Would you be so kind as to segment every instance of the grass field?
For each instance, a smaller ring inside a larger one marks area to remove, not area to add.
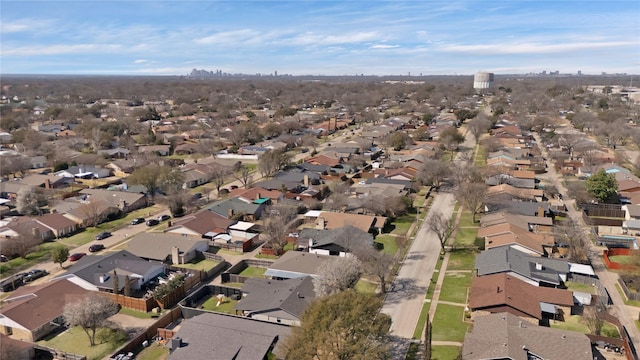
[[[588,327],[585,322],[583,316],[577,315],[573,315],[569,316],[565,316],[565,321],[551,321],[550,327],[553,328],[568,330],[582,333],[587,334],[591,333]],[[604,321],[601,332],[601,335],[616,338],[620,338],[620,335],[617,329],[613,324]]]
[[[446,273],[445,274],[440,294],[439,301],[447,301],[457,303],[466,304],[467,296],[467,290],[471,284],[471,272],[459,273]]]
[[[225,297],[220,305],[221,306],[216,306],[218,299],[214,296],[203,303],[202,308],[209,311],[214,311],[218,312],[231,314],[235,314],[234,306],[239,302]]]
[[[392,256],[396,254],[398,250],[398,247],[395,236],[387,234],[377,235],[374,242],[378,243],[381,250],[388,254]]]
[[[402,216],[395,219],[392,223],[396,227],[391,232],[392,234],[406,236],[409,229],[415,218],[415,214],[407,214]]]
[[[477,254],[476,250],[470,249],[452,249],[449,255],[449,259],[448,263],[447,270],[473,270],[475,267],[475,258]]]
[[[615,284],[617,290],[626,305],[634,306],[636,307],[640,307],[640,301],[635,300],[631,300],[627,299],[627,298],[619,284]]]
[[[465,210],[462,213],[459,220],[458,227],[477,227],[479,226],[479,222],[473,223],[472,215],[470,211]]]
[[[626,255],[618,255],[614,256],[609,256],[609,261],[614,262],[621,264],[626,264],[630,265],[635,263],[635,257]]]
[[[37,250],[27,255],[26,258],[19,257],[8,261],[0,265],[0,272],[3,277],[6,276],[17,273],[38,263],[45,262],[51,260],[51,249],[59,244],[52,242],[47,242],[38,246]]]
[[[425,302],[421,310],[415,330],[414,329],[413,339],[420,340],[425,329],[427,317],[429,312],[430,305],[431,303],[429,302]]]
[[[267,269],[265,268],[249,266],[247,268],[242,271],[239,275],[247,277],[250,277],[263,278],[265,273]]]
[[[167,360],[169,357],[169,349],[158,342],[155,342],[146,348],[136,355],[136,360]]]
[[[431,360],[456,360],[460,354],[461,348],[456,346],[452,346],[434,345],[432,348]]]
[[[131,316],[142,319],[151,319],[154,314],[150,312],[146,312],[138,311],[135,310],[122,307],[119,312],[120,313],[126,315]]]
[[[453,341],[462,342],[469,325],[463,322],[464,307],[445,304],[438,304],[433,321],[433,327],[432,340],[437,341]]]
[[[196,270],[207,271],[219,264],[219,262],[211,260],[206,259],[202,259],[194,262],[188,262],[190,263],[176,265],[176,268],[177,267]]]
[[[458,228],[456,232],[455,239],[455,244],[461,246],[466,246],[473,245],[475,241],[477,232],[477,228]]]
[[[105,328],[98,329],[96,336],[96,345],[91,347],[87,336],[80,327],[74,327],[50,339],[38,341],[38,344],[68,352],[86,356],[88,360],[95,360],[103,358],[126,342],[126,334]]]
[[[371,282],[361,278],[356,284],[355,286],[355,290],[361,293],[371,294],[375,294],[375,292],[378,286],[378,284]]]
[[[568,281],[564,283],[566,285],[568,290],[588,293],[595,294],[597,289],[593,286],[585,284],[574,282]]]

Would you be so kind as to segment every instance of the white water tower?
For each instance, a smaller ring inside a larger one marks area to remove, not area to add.
[[[475,90],[479,92],[483,92],[493,88],[494,77],[494,73],[484,72],[479,72],[474,75],[474,82],[473,86]]]

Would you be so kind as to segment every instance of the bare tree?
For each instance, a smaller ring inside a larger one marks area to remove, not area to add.
[[[247,189],[251,181],[252,176],[251,175],[251,170],[247,167],[241,164],[236,171],[233,172],[233,176],[236,180],[240,181],[244,188]]]
[[[316,296],[321,297],[333,294],[353,287],[360,278],[361,270],[361,262],[355,257],[335,257],[335,259],[331,259],[324,262],[320,265],[317,271],[317,276],[313,280]]]
[[[451,236],[455,228],[455,224],[453,220],[442,213],[439,212],[432,215],[428,223],[430,230],[434,232],[438,238],[443,252],[445,251],[446,243]]]
[[[568,247],[568,258],[572,261],[582,263],[588,260],[587,247],[588,249],[588,241],[583,230],[577,222],[570,218],[568,218],[554,227],[555,242],[564,245]]]
[[[98,294],[91,294],[83,299],[69,303],[64,307],[63,314],[66,322],[71,326],[80,326],[88,336],[91,347],[95,345],[95,337],[97,329],[108,325],[107,319],[111,316],[118,312],[118,304],[106,297]]]
[[[16,208],[19,213],[26,215],[36,215],[41,214],[40,206],[46,205],[46,200],[43,195],[40,189],[33,187],[24,187],[19,190],[17,194],[16,203]]]
[[[284,169],[290,163],[291,157],[284,149],[273,149],[266,152],[261,156],[259,161],[258,168],[261,173],[263,177],[268,177],[273,175],[279,171]]]
[[[391,265],[393,264],[393,258],[383,251],[379,251],[370,245],[359,248],[353,252],[362,263],[363,272],[368,275],[376,277],[380,283],[382,294],[386,293],[386,279],[389,273]]]
[[[479,143],[480,137],[483,134],[487,132],[491,125],[491,122],[487,118],[484,112],[480,112],[477,116],[468,123],[467,127],[468,129],[474,137],[476,144]]]
[[[103,202],[99,200],[89,200],[80,206],[79,210],[86,219],[85,226],[89,227],[98,225],[102,220],[103,209],[104,210],[106,209]]]
[[[486,196],[487,187],[484,183],[472,182],[465,182],[460,185],[456,193],[456,197],[460,203],[462,203],[467,210],[471,211],[472,215],[472,220],[474,224],[476,221],[476,214],[481,210],[485,200]]]
[[[429,159],[425,161],[419,175],[419,180],[425,185],[429,185],[438,188],[443,184],[447,177],[451,176],[451,169],[449,163],[439,160]]]
[[[605,321],[598,317],[598,312],[595,306],[585,306],[583,313],[583,317],[582,317],[592,335],[600,335]]]
[[[214,165],[209,173],[209,175],[216,188],[217,194],[219,197],[220,193],[220,189],[225,182],[227,177],[230,173],[229,169],[225,167],[217,165]]]
[[[279,253],[283,249],[286,244],[285,238],[289,232],[290,222],[295,219],[296,215],[295,208],[281,204],[277,204],[266,209],[263,215],[263,231],[262,233],[265,238],[266,243],[275,253]]]

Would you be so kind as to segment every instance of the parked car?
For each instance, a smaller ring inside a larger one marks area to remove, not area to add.
[[[131,225],[135,225],[140,224],[145,222],[145,219],[143,218],[136,218],[132,220],[131,221]]]
[[[95,240],[102,240],[107,238],[113,235],[109,232],[105,232],[107,231],[99,233],[95,236]]]
[[[33,281],[37,279],[45,276],[49,273],[45,270],[39,269],[35,269],[26,273],[26,274],[23,278],[23,282],[26,283]]]
[[[88,252],[96,252],[105,249],[105,246],[102,244],[94,244],[90,246],[88,250],[90,251]]]
[[[3,254],[1,254],[0,257],[0,262],[7,262],[9,261],[8,257]]]
[[[159,224],[159,221],[156,219],[150,219],[146,221],[146,225],[149,226],[154,226]]]
[[[68,257],[68,261],[74,262],[77,261],[86,255],[86,253],[73,253]]]
[[[165,221],[171,219],[171,216],[169,215],[161,215],[159,216],[158,217],[158,221]]]

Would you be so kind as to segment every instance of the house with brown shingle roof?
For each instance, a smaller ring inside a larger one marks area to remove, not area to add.
[[[64,306],[69,303],[80,299],[92,293],[92,291],[75,284],[67,279],[48,282],[37,286],[28,286],[19,288],[4,300],[7,304],[0,309],[0,333],[10,336],[11,338],[35,342],[41,339],[64,324],[62,317]]]
[[[341,163],[340,159],[336,158],[334,158],[321,154],[305,159],[304,161],[311,164],[318,165],[323,165],[333,167],[338,165]]]
[[[514,360],[549,359],[591,360],[595,357],[592,351],[591,340],[584,334],[572,331],[548,328],[529,323],[517,316],[504,312],[479,317],[475,318],[472,330],[466,334],[461,352],[463,360],[513,359]]]
[[[252,202],[262,199],[268,198],[272,204],[278,203],[280,201],[284,199],[284,193],[278,190],[270,190],[260,187],[254,187],[249,189],[239,188],[234,190],[229,193],[229,197],[233,198],[235,197],[243,199]]]
[[[513,224],[509,223],[503,223],[481,228],[478,231],[477,236],[485,239],[485,249],[489,249],[502,246],[509,246],[526,253],[530,255],[545,256],[551,252],[555,244],[553,235],[549,234],[536,234]]]
[[[543,190],[539,189],[531,189],[517,188],[508,184],[499,184],[501,185],[492,186],[488,187],[487,192],[487,202],[490,202],[498,200],[515,200],[530,201],[541,202],[543,198]]]
[[[480,314],[489,313],[507,312],[524,318],[537,324],[542,318],[561,320],[566,316],[571,315],[571,309],[574,305],[573,293],[569,290],[546,287],[535,286],[517,278],[516,276],[504,273],[473,277],[470,290],[469,305],[471,310]]]
[[[237,221],[229,219],[214,212],[207,210],[203,210],[177,219],[163,232],[201,238],[206,237],[212,237],[218,234],[227,233],[230,226],[236,223]]]
[[[333,229],[343,227],[347,225],[353,226],[365,232],[374,229],[381,232],[389,218],[380,216],[364,215],[358,214],[342,213],[323,211],[315,211],[311,210],[304,214],[308,222],[313,222],[316,229]]]
[[[35,221],[51,230],[56,238],[58,238],[70,235],[76,231],[78,227],[77,223],[58,213],[51,213],[38,218],[34,218]]]

